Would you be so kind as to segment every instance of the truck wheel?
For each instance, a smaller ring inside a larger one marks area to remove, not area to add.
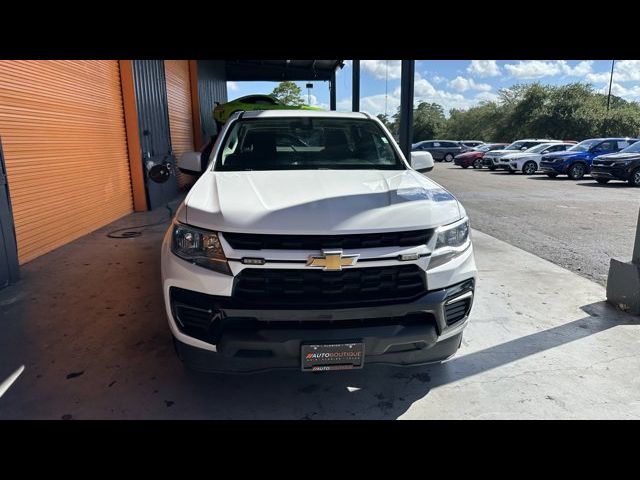
[[[523,174],[528,175],[534,175],[537,170],[537,165],[534,161],[531,161],[527,162],[523,165],[522,170]]]
[[[600,184],[606,184],[608,183],[610,179],[602,178],[596,178],[596,181]]]
[[[569,178],[573,180],[581,180],[584,176],[586,172],[586,170],[584,164],[580,163],[575,163],[577,164],[574,164],[569,168],[567,173]]]
[[[448,153],[444,156],[444,161],[447,162],[452,162],[454,158],[452,154]]]
[[[482,169],[482,160],[480,159],[475,159],[473,163],[473,168],[476,169]]]
[[[546,175],[550,178],[555,178],[559,175],[556,173],[547,173]]]
[[[635,187],[640,187],[640,168],[639,168],[635,170],[634,170],[631,175],[628,181],[630,185],[634,186]]]

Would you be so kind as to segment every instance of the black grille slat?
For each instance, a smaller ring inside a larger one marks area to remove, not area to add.
[[[425,272],[416,265],[402,265],[400,266],[356,268],[334,272],[326,272],[321,270],[248,268],[241,271],[235,280],[233,297],[250,305],[264,305],[272,308],[304,305],[322,308],[329,306],[341,305],[380,304],[407,301],[426,293]]]
[[[451,325],[463,319],[468,313],[470,307],[471,301],[470,299],[465,299],[450,304],[445,306],[445,313],[446,321],[447,325]]]
[[[233,249],[248,250],[261,250],[265,249],[286,250],[319,250],[332,248],[351,249],[388,247],[410,247],[428,243],[433,233],[433,229],[400,232],[390,232],[366,234],[336,235],[283,235],[263,234],[223,233],[224,237]]]

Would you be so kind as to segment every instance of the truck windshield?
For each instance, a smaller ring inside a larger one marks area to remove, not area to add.
[[[223,141],[221,150],[214,165],[214,171],[322,169],[405,169],[405,166],[392,146],[391,141],[375,121],[361,119],[302,117],[289,117],[285,118],[257,118],[245,119],[235,122]]]

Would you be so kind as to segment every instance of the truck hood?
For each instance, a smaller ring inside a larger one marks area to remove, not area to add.
[[[462,217],[462,209],[455,197],[439,185],[413,170],[287,170],[277,171],[206,172],[191,189],[177,218],[185,223],[210,230],[252,233],[294,234],[364,233],[431,228],[454,222]]]

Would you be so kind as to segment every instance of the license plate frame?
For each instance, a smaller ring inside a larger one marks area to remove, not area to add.
[[[360,369],[364,367],[365,344],[361,341],[345,341],[343,342],[317,342],[301,345],[301,370],[307,372],[314,372],[343,370]]]

